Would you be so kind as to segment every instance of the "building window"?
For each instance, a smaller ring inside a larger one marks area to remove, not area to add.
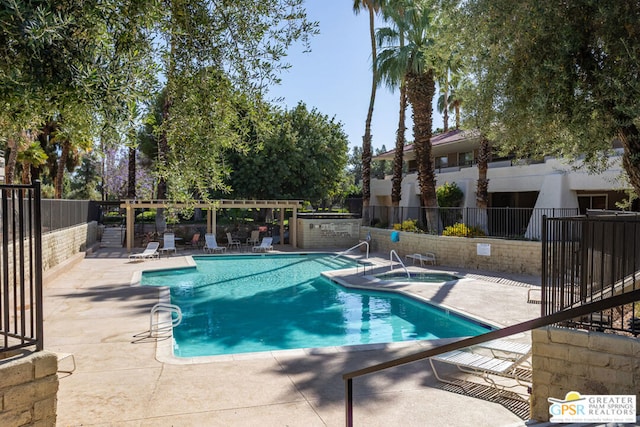
[[[448,166],[448,157],[446,156],[440,156],[442,157],[437,157],[435,160],[436,164],[436,168],[439,169],[447,168]]]
[[[608,208],[607,201],[607,195],[578,195],[578,202],[581,214],[585,214],[587,209],[605,210]]]
[[[462,166],[471,166],[473,163],[474,157],[473,152],[467,152],[463,153],[460,153],[458,158],[459,160],[459,165]]]

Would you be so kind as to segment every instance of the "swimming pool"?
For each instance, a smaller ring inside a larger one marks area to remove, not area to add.
[[[369,344],[478,335],[492,329],[484,324],[396,293],[358,290],[345,288],[321,276],[322,271],[355,267],[355,263],[345,258],[336,258],[329,254],[270,254],[254,255],[195,257],[196,267],[143,273],[141,284],[149,286],[169,286],[172,303],[182,307],[183,321],[173,332],[173,350],[176,357],[191,357],[290,349]]]

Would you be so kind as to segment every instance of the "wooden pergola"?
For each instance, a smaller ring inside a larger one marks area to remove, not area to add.
[[[290,243],[294,248],[297,247],[296,234],[297,210],[302,207],[302,201],[298,200],[234,200],[222,199],[208,202],[200,201],[191,202],[187,205],[191,208],[199,208],[207,211],[207,233],[212,233],[216,228],[216,210],[233,208],[240,209],[257,209],[270,208],[279,210],[280,228],[280,244],[284,244],[284,221],[286,209],[292,209],[293,213],[292,217],[289,223],[289,237]],[[135,200],[123,200],[120,207],[126,209],[126,226],[127,250],[132,251],[134,240],[134,235],[135,209],[166,209],[168,208],[179,209],[187,204],[165,200],[151,200],[147,201]]]

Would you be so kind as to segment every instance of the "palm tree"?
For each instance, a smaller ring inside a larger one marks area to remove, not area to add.
[[[48,158],[42,147],[38,141],[33,141],[26,147],[27,148],[17,153],[17,161],[22,164],[22,184],[31,184],[31,167],[33,166],[37,168],[45,164]]]
[[[392,188],[391,198],[392,200],[392,219],[393,223],[401,223],[399,204],[401,200],[404,148],[405,143],[407,96],[405,74],[404,70],[398,70],[394,68],[384,68],[384,73],[379,69],[379,79],[385,82],[386,85],[393,90],[399,86],[400,92],[398,127],[396,133],[396,139],[393,165]],[[390,0],[382,9],[382,11],[385,21],[389,21],[397,26],[403,24],[404,4],[403,0]],[[399,50],[403,50],[405,45],[404,38],[404,32],[398,29],[398,46]],[[393,30],[388,29],[378,30],[380,38],[384,39],[384,34]]]
[[[365,225],[369,225],[370,217],[369,209],[370,197],[371,158],[372,160],[371,143],[372,138],[371,131],[371,123],[375,100],[377,84],[376,49],[374,26],[374,16],[380,9],[381,4],[384,0],[354,0],[353,7],[354,12],[357,14],[363,9],[367,9],[369,17],[369,26],[372,56],[372,82],[370,100],[365,125],[365,132],[363,137],[362,154],[362,174],[363,217]]]
[[[437,230],[438,216],[436,211],[437,201],[435,186],[435,172],[433,163],[431,142],[433,109],[432,102],[435,92],[435,68],[427,63],[426,53],[434,44],[432,33],[434,29],[434,21],[435,11],[423,1],[417,1],[405,8],[402,14],[397,17],[402,22],[396,22],[396,27],[378,30],[378,41],[381,47],[378,57],[378,65],[381,74],[401,76],[405,79],[408,100],[413,109],[413,119],[414,149],[418,166],[418,176],[423,206],[427,207],[427,225],[430,230]],[[400,47],[400,33],[402,33],[405,41],[404,46]]]

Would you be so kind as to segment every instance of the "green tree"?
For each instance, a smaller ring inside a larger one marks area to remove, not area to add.
[[[377,54],[375,32],[375,25],[374,21],[375,15],[380,9],[382,0],[354,0],[353,7],[354,12],[357,14],[363,9],[368,10],[370,41],[371,45],[372,63],[372,81],[369,104],[365,124],[365,132],[363,136],[362,151],[362,187],[363,209],[363,217],[364,223],[368,225],[370,218],[369,206],[370,202],[370,183],[371,175],[372,145],[371,124],[378,82],[377,59]]]
[[[278,82],[278,72],[287,66],[283,61],[287,48],[298,40],[306,41],[308,36],[316,32],[316,25],[307,21],[301,0],[248,0],[240,2],[165,0],[159,33],[163,40],[162,67],[166,80],[162,117],[157,135],[158,197],[181,201],[209,197],[209,188],[219,191],[229,191],[222,179],[229,173],[223,162],[222,152],[232,146],[241,151],[246,150],[251,128],[266,120],[261,96],[269,85]]]
[[[314,110],[309,111],[302,103],[293,109],[285,112],[273,112],[273,130],[270,137],[265,138],[262,146],[255,146],[248,154],[232,152],[227,157],[231,163],[230,167],[229,186],[233,188],[233,195],[238,198],[263,199],[295,199],[308,200],[317,205],[326,199],[330,199],[340,193],[343,179],[342,172],[346,168],[348,139],[342,128],[341,124]]]
[[[640,3],[628,0],[609,2],[570,1],[559,3],[546,0],[514,3],[506,0],[471,0],[463,4],[466,19],[464,27],[472,36],[466,38],[469,57],[480,71],[474,77],[480,87],[496,88],[496,92],[482,90],[485,101],[478,104],[481,108],[494,110],[499,118],[491,129],[490,139],[502,141],[504,151],[509,150],[522,157],[553,155],[573,160],[582,155],[592,170],[597,171],[606,166],[607,155],[614,139],[618,139],[624,147],[623,166],[636,193],[640,193],[640,79],[636,78],[640,73]]]

